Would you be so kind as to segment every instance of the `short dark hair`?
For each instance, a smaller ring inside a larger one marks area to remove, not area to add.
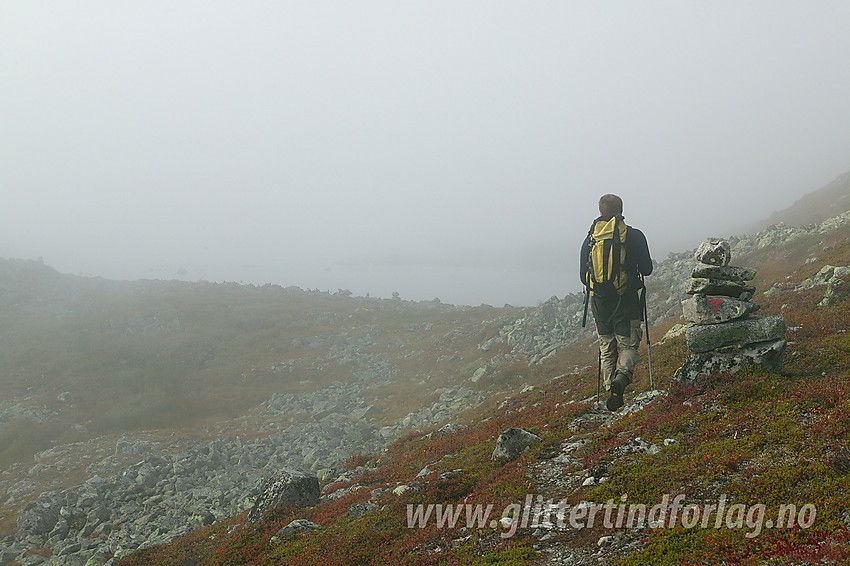
[[[619,196],[612,194],[604,194],[599,201],[599,211],[602,216],[610,218],[616,215],[622,214],[623,208],[623,204],[622,200]]]

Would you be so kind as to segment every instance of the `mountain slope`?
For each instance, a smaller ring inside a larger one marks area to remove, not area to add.
[[[756,300],[767,314],[784,314],[790,332],[785,366],[781,376],[758,370],[712,376],[697,384],[675,384],[668,378],[687,355],[683,336],[653,346],[652,357],[657,392],[649,392],[645,351],[626,414],[615,417],[592,410],[597,368],[589,367],[564,375],[561,368],[572,366],[574,351],[566,347],[524,370],[538,386],[507,398],[499,407],[469,418],[464,429],[403,436],[385,452],[350,462],[354,470],[324,485],[324,500],[314,508],[283,510],[269,517],[260,530],[242,524],[243,517],[218,522],[172,544],[140,551],[120,564],[669,564],[720,563],[843,564],[850,559],[850,491],[847,487],[850,470],[850,341],[850,282],[838,278],[830,287],[812,284],[813,277],[829,265],[850,265],[850,228],[845,222],[831,230],[810,232],[775,245],[743,247],[732,263],[760,267]],[[533,431],[543,439],[517,459],[504,464],[490,459],[498,434],[512,425]],[[648,509],[682,494],[675,528],[651,527],[648,521],[630,523],[618,508]],[[580,528],[570,528],[568,516],[550,512],[550,521],[533,521],[538,498],[578,510]],[[436,515],[425,521],[407,514],[439,504],[462,510],[456,524],[438,526]],[[321,527],[308,533],[273,535],[296,518],[312,520]],[[474,505],[491,506],[490,521],[506,512],[508,521],[491,523],[477,520]],[[595,507],[598,518],[592,527],[587,525],[589,510]],[[698,511],[709,521],[692,521]],[[721,522],[714,519],[722,505]]]
[[[745,231],[752,232],[762,230],[772,224],[784,223],[790,226],[803,226],[822,222],[826,219],[834,217],[850,210],[850,172],[846,172],[821,189],[809,193],[800,198],[791,206],[783,210],[775,212],[768,218],[750,227]]]
[[[397,418],[416,408],[438,388],[471,374],[493,356],[477,349],[478,335],[496,331],[498,317],[513,318],[523,310],[457,307],[437,303],[350,297],[343,291],[334,294],[268,285],[263,287],[171,281],[116,282],[61,274],[36,262],[0,259],[0,328],[4,343],[0,356],[0,468],[30,459],[34,453],[60,442],[73,442],[138,430],[197,428],[212,421],[237,417],[276,394],[315,391],[338,381],[349,381],[356,372],[376,372],[397,385],[384,387],[379,404],[389,419]],[[422,358],[445,353],[456,355],[428,369],[428,388],[416,385],[425,375],[415,367]],[[453,344],[441,353],[444,334],[459,327],[472,329],[472,336],[458,331]]]
[[[592,328],[580,329],[582,297],[553,298],[535,309],[467,308],[280,288],[169,282],[115,282],[61,275],[37,262],[0,261],[0,326],[5,344],[0,354],[0,447],[9,464],[0,475],[0,557],[30,564],[53,552],[53,564],[114,563],[140,545],[156,545],[126,559],[135,564],[348,563],[599,563],[622,559],[629,563],[692,563],[698,559],[688,548],[708,548],[701,560],[772,561],[781,548],[802,556],[841,557],[834,544],[844,536],[846,419],[846,288],[839,277],[828,287],[815,284],[829,264],[848,265],[848,213],[824,222],[801,227],[773,226],[753,235],[733,237],[734,263],[759,268],[757,300],[767,313],[783,313],[791,331],[785,375],[719,375],[692,389],[674,386],[668,378],[687,355],[681,337],[652,346],[656,392],[647,392],[646,355],[629,400],[630,413],[618,418],[592,410],[596,376]],[[751,541],[745,529],[606,529],[604,524],[576,531],[524,526],[482,524],[475,528],[407,527],[407,504],[492,504],[496,515],[537,495],[578,506],[582,499],[651,505],[669,489],[700,503],[716,502],[724,493],[750,505],[748,488],[772,508],[785,502],[804,508],[795,485],[815,493],[821,524],[792,532],[764,530]],[[285,465],[314,470],[323,480],[326,499],[315,509],[282,510],[261,532],[242,529],[239,514],[255,494],[257,478]],[[693,255],[684,252],[659,263],[649,282],[651,334],[655,341],[678,322]],[[489,460],[497,435],[511,425],[533,429],[544,441],[507,465]],[[280,527],[295,517],[312,519],[323,528],[311,534],[272,538]],[[211,525],[166,545],[166,541],[212,521]],[[16,538],[13,527],[21,510],[26,517]],[[94,488],[105,505],[98,509],[89,495]],[[464,424],[429,434],[447,423]],[[340,473],[348,454],[350,471]]]

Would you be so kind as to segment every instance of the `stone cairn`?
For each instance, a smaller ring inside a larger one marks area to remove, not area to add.
[[[774,371],[779,370],[786,343],[784,336],[786,328],[782,315],[766,316],[752,315],[760,307],[752,302],[755,288],[747,283],[757,275],[754,269],[730,266],[731,250],[728,241],[712,238],[700,245],[694,255],[698,263],[692,272],[688,293],[691,297],[682,301],[684,317],[691,323],[685,330],[688,347],[691,353],[683,366],[678,369],[674,377],[679,380],[691,380],[722,371],[734,372],[741,368],[758,365]]]

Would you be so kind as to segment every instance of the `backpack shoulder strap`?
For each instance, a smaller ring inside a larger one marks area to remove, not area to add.
[[[622,221],[617,217],[615,216],[611,250],[611,254],[614,259],[613,264],[613,269],[611,275],[612,278],[616,280],[621,270],[620,260],[621,254],[621,245],[619,230],[619,225]]]
[[[586,261],[586,265],[584,277],[586,286],[589,288],[596,283],[593,271],[593,260],[592,262],[593,249],[596,241],[593,236],[595,231],[596,225],[599,220],[598,218],[591,223],[588,233],[588,243]]]

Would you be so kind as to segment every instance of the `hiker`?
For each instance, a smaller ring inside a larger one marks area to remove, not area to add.
[[[640,230],[626,225],[624,221],[622,198],[612,194],[606,194],[599,199],[600,216],[593,223],[581,249],[580,262],[580,277],[586,288],[596,324],[600,351],[600,372],[608,396],[605,406],[612,412],[622,407],[625,388],[632,382],[633,370],[639,360],[638,349],[642,337],[641,327],[644,311],[645,289],[642,278],[651,274],[653,266],[646,238]]]

